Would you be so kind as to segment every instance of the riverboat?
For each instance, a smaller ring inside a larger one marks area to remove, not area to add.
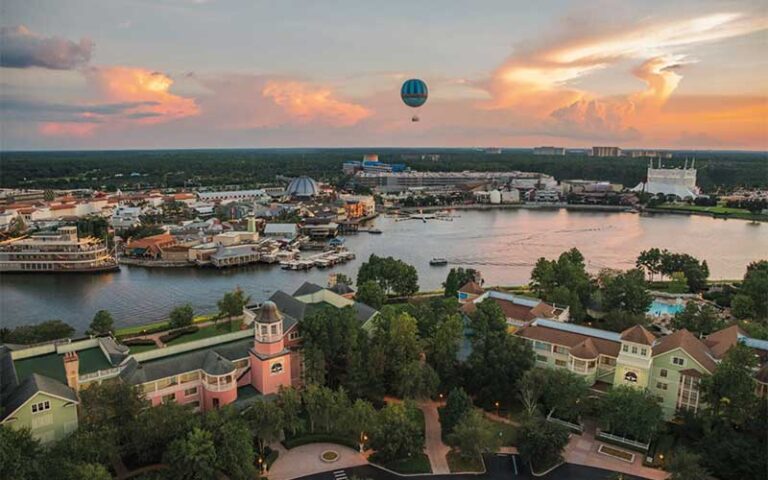
[[[25,238],[13,239],[0,243],[0,272],[66,273],[85,272],[96,272],[117,271],[119,267],[116,259],[101,240],[92,237],[78,238],[77,228],[73,226],[60,227],[56,232],[37,233]]]

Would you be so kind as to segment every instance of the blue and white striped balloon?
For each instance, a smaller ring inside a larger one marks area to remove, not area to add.
[[[422,106],[426,102],[428,95],[427,85],[421,79],[409,79],[402,85],[401,92],[401,96],[404,103],[409,106],[415,108]]]

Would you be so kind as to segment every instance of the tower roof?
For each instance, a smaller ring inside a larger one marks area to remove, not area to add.
[[[268,300],[261,305],[260,312],[259,323],[275,323],[282,322],[282,315],[279,310],[275,302]]]
[[[625,330],[621,334],[621,340],[650,346],[652,345],[656,339],[654,335],[640,325],[636,325]]]

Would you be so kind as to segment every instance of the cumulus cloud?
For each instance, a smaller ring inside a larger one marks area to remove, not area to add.
[[[671,21],[642,24],[636,27],[600,33],[582,29],[569,36],[528,47],[508,60],[494,72],[488,84],[492,99],[485,108],[514,109],[518,112],[542,120],[545,125],[562,135],[580,138],[592,135],[596,136],[614,135],[617,140],[638,138],[640,131],[634,124],[641,112],[648,115],[659,111],[679,85],[682,78],[679,67],[693,61],[678,51],[684,47],[743,35],[768,28],[768,19],[736,13],[718,13]],[[576,81],[626,60],[640,60],[631,73],[645,84],[645,88],[618,98],[602,98],[597,94],[575,87]]]
[[[57,70],[70,70],[87,64],[90,60],[94,44],[92,40],[84,38],[77,42],[57,37],[45,37],[31,31],[23,25],[13,27],[0,27],[0,66],[11,68],[23,68],[38,67]]]
[[[38,125],[38,132],[43,135],[54,137],[89,137],[96,131],[97,124],[93,123],[45,122]]]
[[[268,81],[262,90],[262,95],[279,106],[294,119],[300,123],[311,122],[315,120],[335,126],[350,126],[371,115],[371,111],[363,106],[349,102],[342,101],[335,97],[332,91],[328,88],[297,81]]]
[[[132,118],[141,123],[151,124],[165,122],[199,114],[199,107],[194,99],[174,94],[170,91],[173,81],[169,76],[163,73],[146,69],[133,67],[115,66],[117,67],[96,67],[88,69],[85,74],[89,85],[98,97],[113,102],[131,103],[136,105],[131,111]]]
[[[0,101],[0,110],[5,115],[16,120],[99,123],[109,119],[119,117],[126,118],[143,117],[147,115],[154,116],[154,113],[140,113],[141,109],[157,105],[157,102],[133,102],[86,104],[68,104],[49,102],[30,99],[19,99],[6,96],[1,96]]]

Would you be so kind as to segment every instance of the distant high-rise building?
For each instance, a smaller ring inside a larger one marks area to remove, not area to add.
[[[628,153],[633,158],[643,158],[641,157],[650,158],[672,158],[672,153],[670,152],[653,151],[647,150],[633,150]]]
[[[565,156],[565,148],[561,147],[547,146],[542,146],[540,147],[535,147],[533,150],[534,155],[549,156]]]
[[[599,157],[618,157],[622,156],[622,152],[621,148],[617,147],[607,146],[592,146],[592,156]]]

